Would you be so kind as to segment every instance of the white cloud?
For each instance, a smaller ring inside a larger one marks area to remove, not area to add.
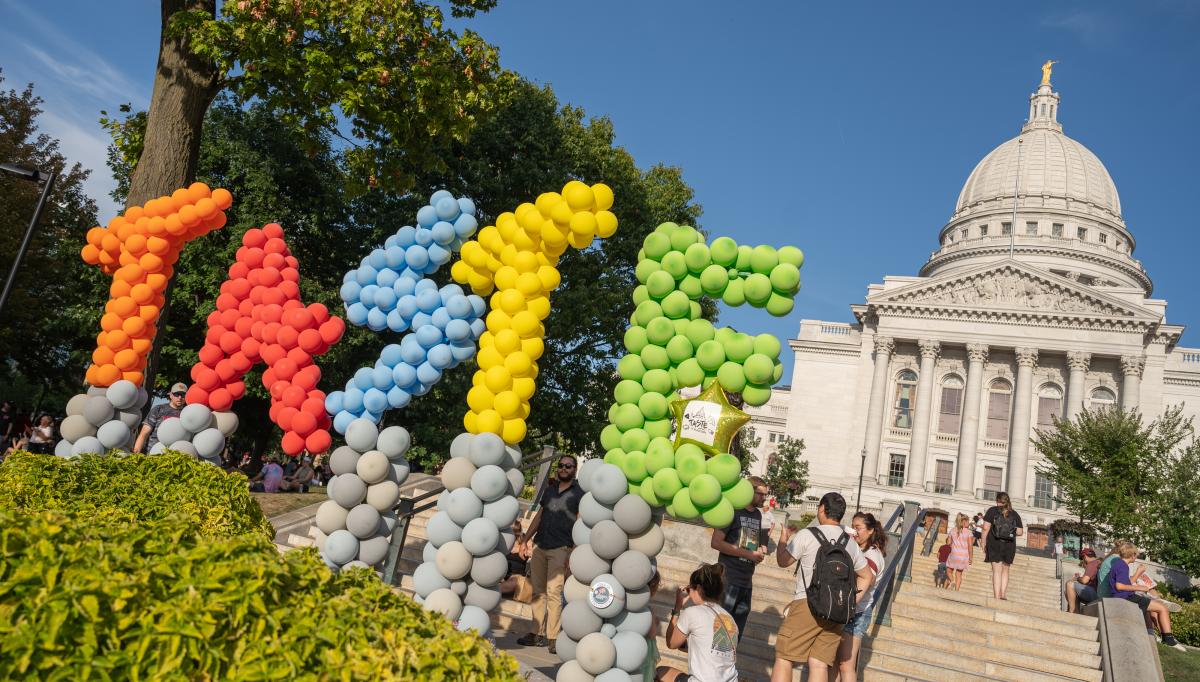
[[[116,185],[106,164],[108,138],[96,123],[86,126],[59,115],[47,107],[41,117],[41,128],[47,134],[60,141],[60,150],[67,159],[69,164],[77,162],[92,172],[84,184],[85,192],[97,202],[99,223],[104,224],[122,209],[108,194]]]
[[[1040,25],[1044,28],[1064,31],[1073,35],[1081,42],[1088,45],[1096,45],[1114,38],[1117,32],[1117,25],[1107,13],[1097,10],[1076,8],[1071,10],[1049,14],[1041,18]]]

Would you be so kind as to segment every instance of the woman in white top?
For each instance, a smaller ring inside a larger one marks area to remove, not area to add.
[[[859,512],[853,517],[852,524],[855,539],[863,553],[872,576],[872,585],[865,594],[856,604],[855,614],[845,627],[837,658],[838,678],[841,682],[855,682],[857,662],[863,638],[869,627],[872,615],[872,598],[876,581],[884,569],[887,538],[883,525],[871,513]]]
[[[655,679],[664,682],[737,682],[736,655],[738,629],[731,614],[718,605],[724,592],[724,566],[720,564],[705,564],[691,574],[688,586],[679,588],[666,632],[666,644],[677,651],[687,645],[689,672],[685,673],[669,666],[657,668]]]
[[[32,432],[29,439],[29,451],[41,454],[49,454],[53,451],[54,432],[53,418],[47,414],[43,414],[39,419],[37,424],[32,428]]]

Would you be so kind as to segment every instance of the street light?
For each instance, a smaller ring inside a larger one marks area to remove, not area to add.
[[[4,163],[0,165],[0,170],[8,174],[34,182],[45,181],[41,195],[9,272],[0,297],[0,315],[2,315],[18,270],[27,251],[34,231],[38,223],[48,196],[52,189],[58,174],[58,170],[52,170],[47,174],[38,169],[34,169],[11,163]]]
[[[860,472],[858,483],[858,491],[856,497],[856,514],[861,510],[861,493],[863,480],[865,469],[865,461],[867,453],[866,449],[864,447],[861,451]]]

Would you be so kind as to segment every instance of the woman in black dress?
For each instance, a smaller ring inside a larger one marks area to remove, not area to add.
[[[1023,524],[1021,518],[1012,508],[1009,494],[1000,491],[996,497],[996,505],[988,509],[984,515],[985,561],[992,565],[992,580],[994,597],[1006,601],[1006,593],[1009,580],[1009,570],[1015,558],[1016,538],[1023,534]]]

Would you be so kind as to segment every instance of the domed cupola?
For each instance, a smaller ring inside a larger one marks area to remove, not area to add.
[[[1043,82],[1029,98],[1029,115],[1018,136],[999,145],[978,163],[962,187],[954,213],[939,234],[940,247],[921,270],[921,276],[935,276],[1010,257],[1093,286],[1134,287],[1151,294],[1153,284],[1140,263],[1131,257],[1136,244],[1123,219],[1116,186],[1100,159],[1082,144],[1065,135],[1059,119],[1061,97],[1049,81],[1050,61],[1043,68]]]

